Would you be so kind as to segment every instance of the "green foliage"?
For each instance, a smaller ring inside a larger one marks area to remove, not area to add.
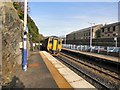
[[[29,15],[28,18],[28,24],[29,32],[29,36],[33,35],[32,36],[30,39],[31,40],[33,41],[31,42],[41,42],[39,41],[43,40],[43,35],[39,34],[39,32],[38,28],[35,24],[34,22],[30,17]]]
[[[39,34],[39,32],[38,28],[34,22],[28,14],[27,16],[27,23],[29,35],[31,41],[35,43],[37,43],[43,40],[44,38],[42,34]],[[18,15],[20,19],[24,20],[24,8],[23,10],[24,4],[20,2],[14,2],[13,4],[15,8],[18,12]],[[31,36],[32,36],[32,37],[31,38]]]
[[[20,2],[14,2],[13,5],[17,11],[18,15],[20,18],[21,19],[23,20],[24,18],[24,10],[23,6],[24,8],[24,3]]]

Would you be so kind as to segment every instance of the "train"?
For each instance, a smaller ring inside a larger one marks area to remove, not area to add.
[[[57,56],[61,50],[62,48],[62,39],[56,36],[49,36],[51,37],[47,37],[44,41],[43,39],[42,45],[42,49],[46,50],[52,54],[52,55]]]

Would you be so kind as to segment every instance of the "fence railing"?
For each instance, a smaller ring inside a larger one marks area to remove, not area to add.
[[[66,48],[74,50],[82,51],[86,52],[90,52],[92,48],[92,52],[95,53],[108,55],[115,56],[119,56],[120,51],[120,47],[111,47],[97,46],[92,46],[92,47],[91,49],[89,45],[82,45],[68,44],[63,44],[62,47],[65,48]]]

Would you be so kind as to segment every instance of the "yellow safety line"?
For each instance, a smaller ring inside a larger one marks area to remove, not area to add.
[[[51,73],[56,83],[60,89],[61,90],[65,89],[66,88],[70,89],[68,90],[73,90],[73,89],[70,85],[58,71],[48,59],[41,51],[40,54],[47,67]]]

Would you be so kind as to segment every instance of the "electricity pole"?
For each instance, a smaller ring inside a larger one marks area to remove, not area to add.
[[[90,33],[90,52],[92,52],[92,31],[93,33],[92,29],[92,25],[94,24],[95,26],[95,23],[90,23],[88,22],[91,26]]]
[[[116,49],[117,47],[117,34],[118,36],[117,32],[115,38],[114,36],[115,44]]]

